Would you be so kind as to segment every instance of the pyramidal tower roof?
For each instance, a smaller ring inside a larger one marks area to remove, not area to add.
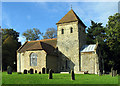
[[[84,24],[79,18],[73,10],[72,8],[62,19],[58,21],[59,22],[55,24],[58,24],[65,23],[77,21],[81,22],[86,28],[86,26]]]

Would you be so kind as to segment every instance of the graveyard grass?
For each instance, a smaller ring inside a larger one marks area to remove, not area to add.
[[[71,75],[69,74],[53,74],[53,79],[48,79],[48,74],[18,74],[17,72],[13,72],[12,75],[8,74],[6,73],[8,72],[3,72],[2,75],[2,84],[118,84],[118,76],[113,77],[109,75],[104,75],[100,76],[93,74],[75,74],[75,80],[71,80]]]

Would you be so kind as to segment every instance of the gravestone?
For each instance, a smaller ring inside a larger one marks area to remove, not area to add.
[[[75,80],[75,75],[73,70],[71,70],[71,80]]]
[[[45,74],[45,68],[43,66],[42,70],[42,74]]]
[[[8,74],[12,74],[12,70],[11,66],[8,66],[7,68],[7,72]]]
[[[49,75],[48,79],[53,79],[52,72],[51,68],[49,71]]]
[[[41,74],[41,71],[38,73]]]
[[[33,74],[33,69],[31,67],[30,71],[30,74]]]
[[[24,73],[25,74],[27,74],[27,70],[25,68]]]
[[[37,70],[35,70],[35,73],[37,73]]]

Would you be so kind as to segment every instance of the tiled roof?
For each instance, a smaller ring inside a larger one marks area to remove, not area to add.
[[[79,18],[73,10],[72,9],[59,21],[57,21],[59,22],[55,24],[57,24],[70,22],[74,21],[78,21],[86,27],[84,24]]]
[[[83,52],[94,52],[97,46],[96,44],[91,44],[89,45],[83,45],[80,51]]]
[[[52,38],[54,39],[47,39],[41,40],[31,41],[27,41],[22,47],[18,49],[18,52],[23,52],[31,50],[42,50],[47,51],[45,52],[49,54],[53,53],[54,49],[55,50],[57,42],[57,38]]]

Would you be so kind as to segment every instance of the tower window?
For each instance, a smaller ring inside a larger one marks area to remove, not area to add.
[[[70,33],[73,33],[73,28],[71,26],[70,30]]]
[[[61,34],[64,34],[64,29],[62,29],[61,32]]]

